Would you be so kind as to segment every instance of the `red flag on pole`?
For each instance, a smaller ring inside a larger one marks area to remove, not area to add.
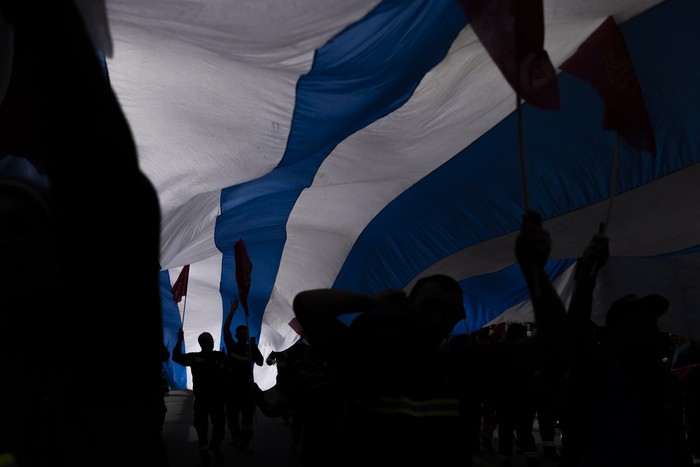
[[[183,299],[181,298],[187,294],[188,279],[189,275],[189,264],[184,266],[179,275],[176,281],[173,285],[172,290],[173,297],[176,303],[178,303]]]
[[[480,41],[518,96],[537,108],[555,110],[559,109],[559,92],[556,71],[544,49],[544,16],[542,0],[459,0],[469,22]]]
[[[249,313],[247,300],[251,282],[252,264],[248,256],[244,240],[240,239],[234,243],[234,250],[236,273],[236,279],[238,287],[240,301],[247,316]]]
[[[673,369],[672,371],[675,376],[681,381],[685,379],[688,375],[700,365],[696,364],[693,364],[689,365]]]
[[[638,79],[623,35],[613,18],[609,17],[581,45],[574,54],[560,66],[561,70],[569,73],[591,84],[602,98],[605,104],[602,128],[606,130],[616,130],[632,147],[655,154],[656,146],[652,127]]]

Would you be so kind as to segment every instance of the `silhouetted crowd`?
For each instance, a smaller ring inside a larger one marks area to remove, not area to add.
[[[690,376],[696,363],[671,363],[690,353],[689,346],[675,348],[670,335],[659,330],[658,319],[670,307],[668,301],[660,295],[626,295],[614,301],[606,313],[604,325],[596,325],[591,318],[596,276],[609,259],[608,238],[597,233],[576,263],[574,294],[566,307],[543,270],[552,244],[549,235],[542,227],[538,213],[526,211],[514,253],[529,288],[535,318],[533,323],[504,323],[464,335],[451,333],[456,323],[466,315],[458,282],[440,274],[419,279],[409,294],[390,289],[373,296],[331,289],[309,290],[296,295],[293,308],[308,341],[334,379],[344,402],[336,446],[341,465],[353,465],[370,456],[380,462],[427,462],[437,465],[462,456],[468,466],[481,450],[495,451],[503,466],[512,466],[515,445],[529,466],[541,465],[542,459],[563,466],[692,466],[697,436]],[[344,313],[363,312],[347,327],[337,318]],[[537,419],[541,447],[540,452],[532,430]],[[689,375],[684,375],[675,368],[688,368]],[[494,430],[498,435],[498,446],[493,446]],[[554,440],[559,433],[561,450]]]

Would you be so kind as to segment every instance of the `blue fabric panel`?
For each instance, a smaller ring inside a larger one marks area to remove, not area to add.
[[[310,184],[320,164],[339,142],[354,132],[396,109],[408,99],[423,76],[443,58],[456,36],[465,24],[465,17],[459,5],[451,0],[433,1],[404,1],[392,0],[381,3],[363,19],[348,28],[317,51],[312,70],[298,82],[296,103],[287,149],[278,169],[260,179],[223,190],[221,198],[221,215],[217,220],[215,242],[223,254],[222,274],[220,286],[224,309],[237,294],[233,248],[235,241],[243,238],[253,265],[252,282],[249,299],[251,335],[259,335],[262,314],[272,290],[286,236],[285,226],[289,213],[302,189]],[[234,317],[234,326],[242,322],[242,313]]]
[[[418,274],[441,259],[481,242],[519,229],[524,206],[518,154],[516,117],[514,113],[459,154],[399,196],[370,223],[354,246],[335,283],[337,287],[373,293],[386,287],[402,288]],[[678,44],[700,44],[700,31],[694,20],[700,12],[700,2],[676,0],[664,3],[621,26],[630,50],[655,130],[658,152],[656,157],[622,144],[617,189],[618,193],[626,192],[700,161],[700,89],[696,84],[700,76],[700,61],[688,59],[687,48]],[[601,129],[603,103],[591,86],[563,72],[559,77],[561,111],[545,111],[523,105],[524,140],[530,207],[541,212],[546,220],[608,198],[616,135]],[[497,316],[503,304],[484,302],[484,310],[494,310],[482,320]],[[656,28],[673,29],[675,34],[648,34]],[[679,89],[696,91],[694,95],[678,94]],[[591,225],[591,233],[596,232],[599,219]],[[442,209],[432,209],[437,203]]]
[[[172,296],[172,292],[171,283],[168,271],[166,270],[160,273],[161,314],[163,324],[164,342],[172,357],[172,352],[177,340],[177,331],[182,325],[179,309]],[[162,364],[169,386],[174,389],[185,389],[187,381],[186,367],[173,363],[171,359]]]
[[[519,265],[515,264],[497,272],[474,277],[460,281],[461,286],[464,293],[467,316],[465,322],[456,325],[455,332],[471,332],[481,328],[508,309],[528,299],[529,293],[521,271]],[[554,280],[576,262],[576,259],[571,259],[550,261],[544,266],[549,279]]]

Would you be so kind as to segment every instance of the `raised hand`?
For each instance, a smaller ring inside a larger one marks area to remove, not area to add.
[[[538,270],[544,267],[551,251],[551,238],[549,233],[543,229],[540,213],[533,211],[527,211],[523,216],[523,221],[521,230],[516,240],[515,249],[516,258],[521,267],[534,268]]]
[[[599,233],[594,235],[591,241],[584,251],[583,256],[579,259],[576,272],[576,278],[579,279],[586,277],[592,277],[596,275],[599,269],[605,265],[609,257],[609,238]]]

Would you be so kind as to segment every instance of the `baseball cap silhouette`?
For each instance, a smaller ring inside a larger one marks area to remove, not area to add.
[[[605,323],[606,327],[614,326],[618,325],[628,318],[635,318],[641,320],[648,320],[654,322],[668,310],[669,304],[668,300],[663,296],[656,294],[652,294],[641,297],[634,294],[627,294],[613,302],[608,311],[605,318]]]

